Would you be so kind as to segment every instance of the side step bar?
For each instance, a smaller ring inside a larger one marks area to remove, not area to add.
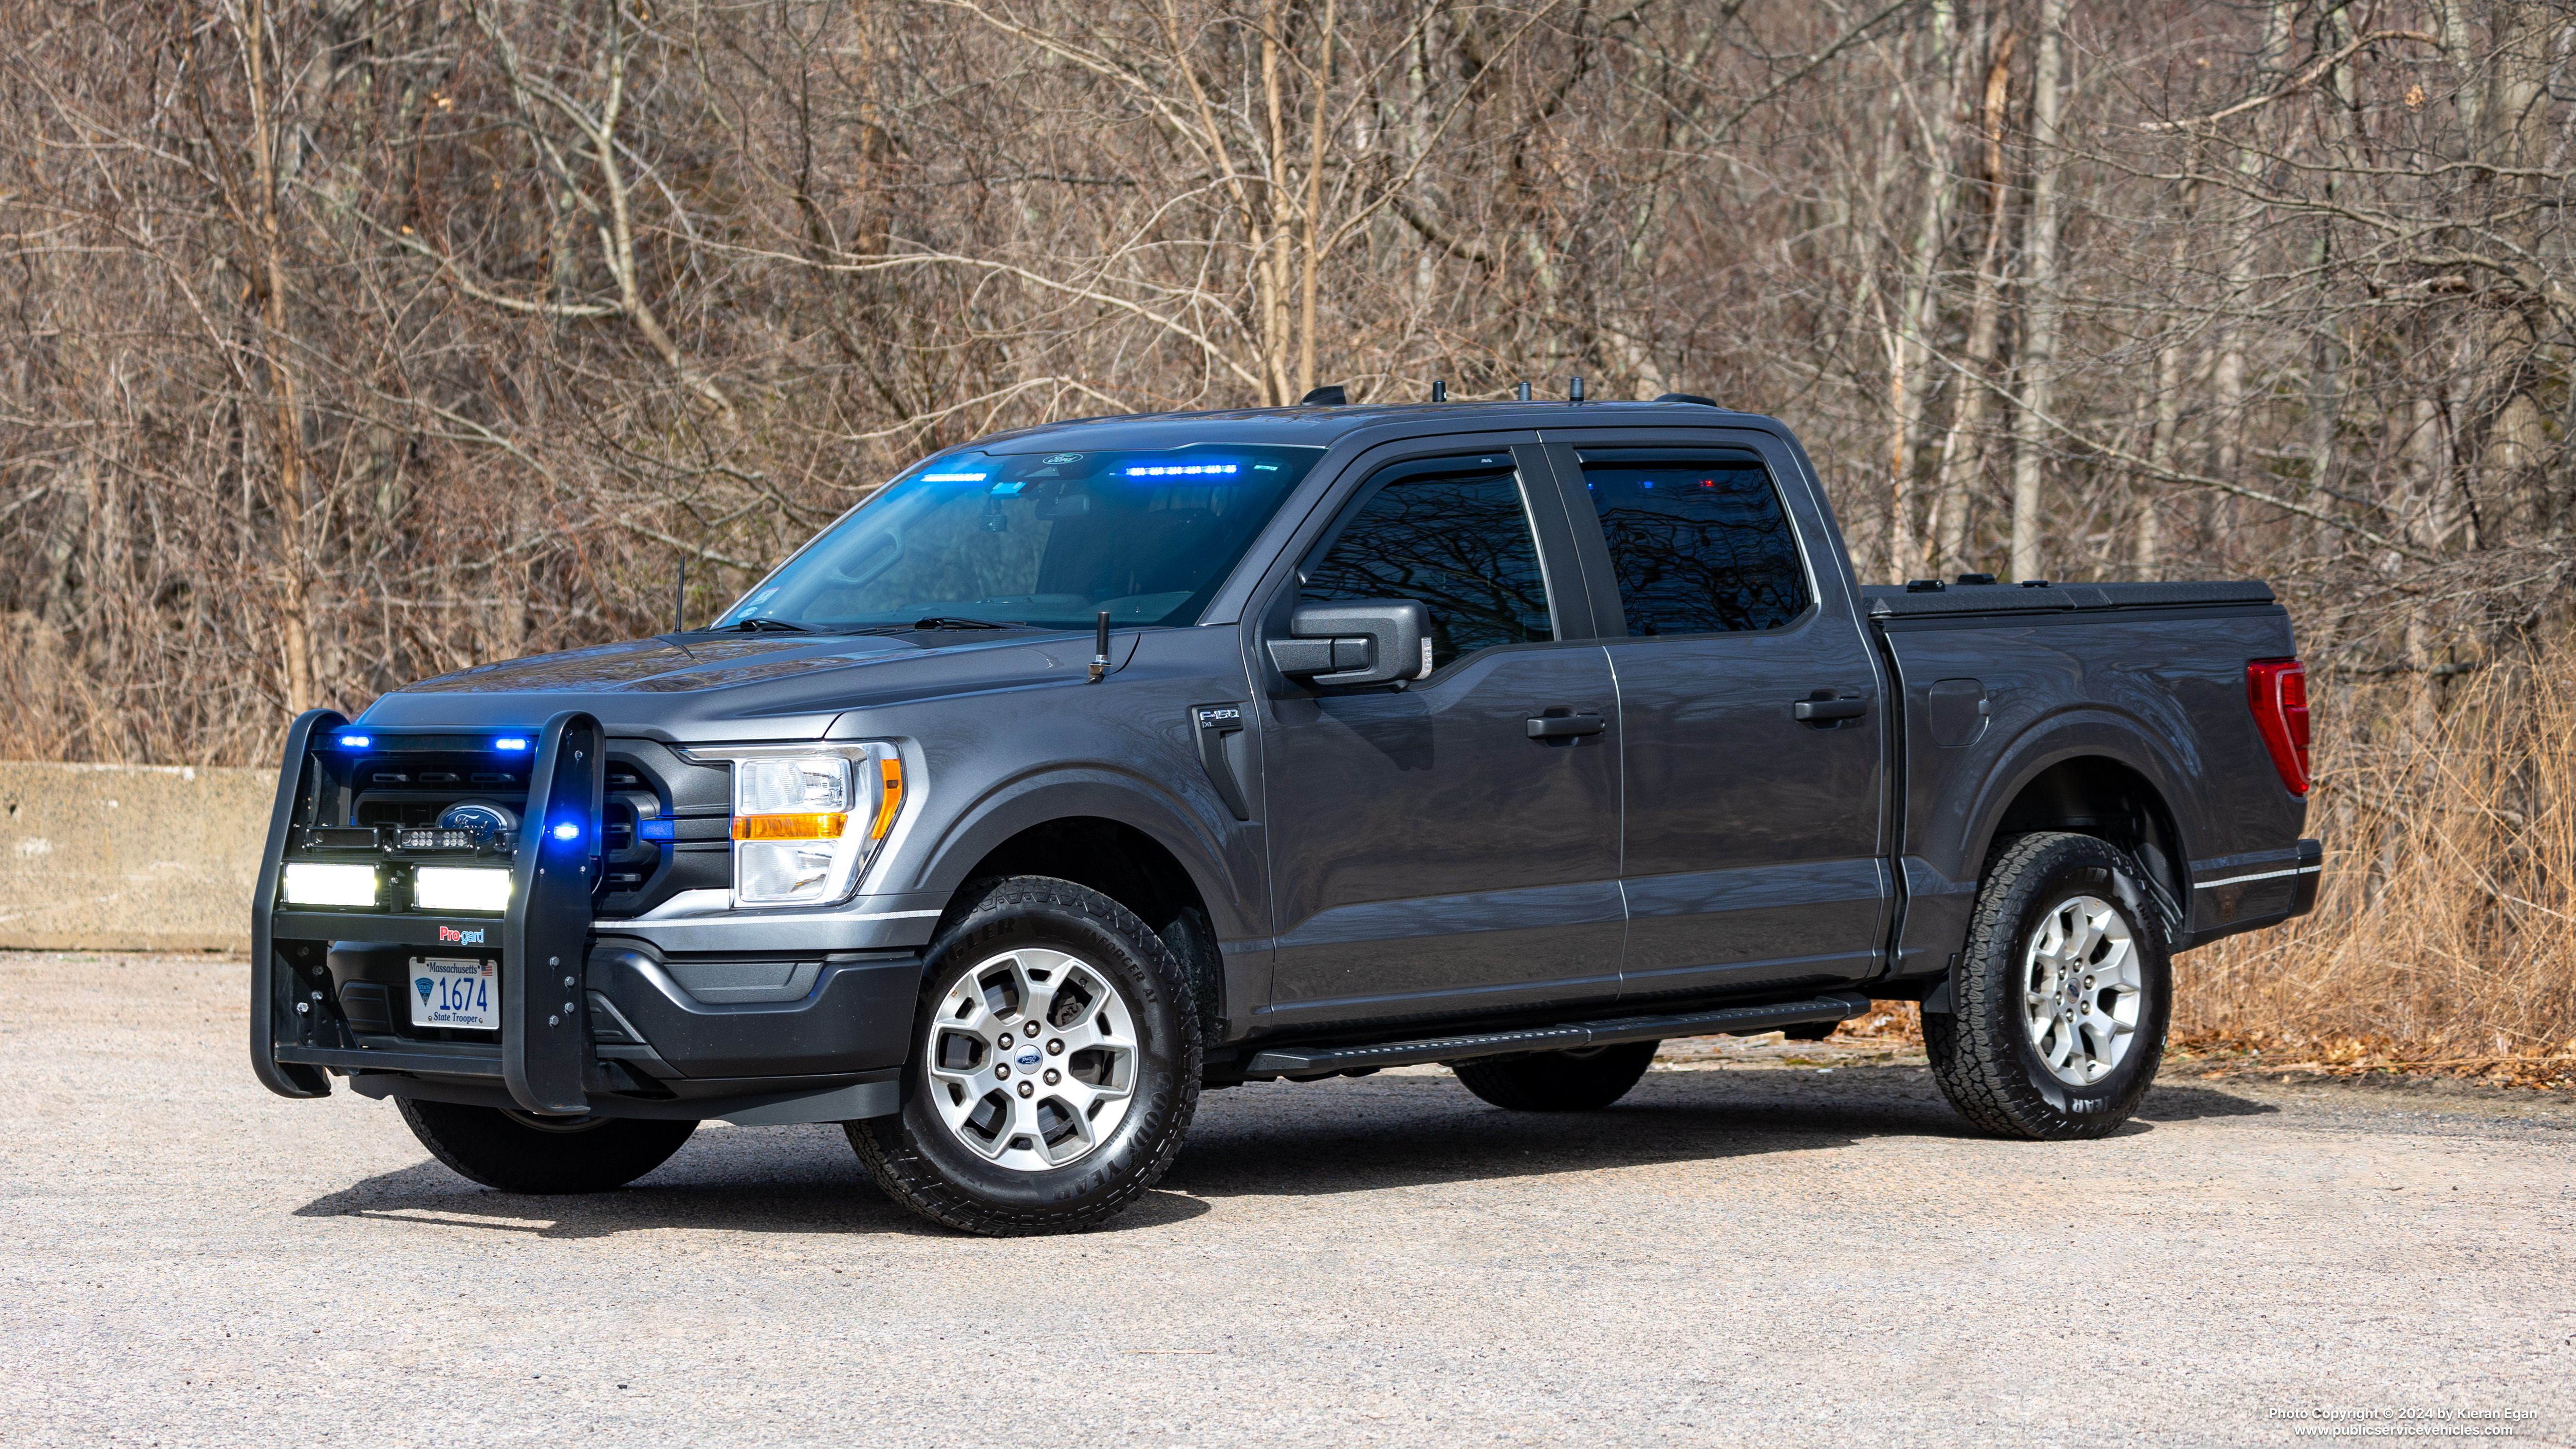
[[[1870,998],[1856,993],[1838,993],[1805,1000],[1673,1015],[1634,1017],[1542,1028],[1341,1048],[1284,1048],[1261,1051],[1244,1068],[1245,1078],[1318,1077],[1357,1070],[1461,1060],[1508,1054],[1577,1050],[1630,1042],[1758,1032],[1784,1026],[1857,1017],[1870,1009]]]

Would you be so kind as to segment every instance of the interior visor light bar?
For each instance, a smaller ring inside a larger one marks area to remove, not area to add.
[[[922,481],[933,482],[982,482],[989,476],[981,472],[955,472],[953,473],[930,473],[922,475]]]
[[[1153,465],[1128,467],[1123,471],[1126,477],[1144,477],[1218,475],[1232,475],[1239,472],[1239,464],[1221,464]]]

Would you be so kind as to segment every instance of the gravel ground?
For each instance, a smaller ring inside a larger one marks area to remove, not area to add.
[[[10,1249],[0,1270],[0,1443],[660,1444],[1913,1443],[2281,1443],[2291,1410],[2455,1415],[2367,1422],[2460,1428],[2481,1410],[2515,1442],[2571,1443],[2576,1355],[2576,1110],[2553,1097],[2460,1087],[2169,1081],[2124,1132],[2095,1144],[2013,1145],[1965,1134],[1918,1065],[1866,1049],[1730,1045],[1678,1053],[1611,1112],[1547,1119],[1490,1110],[1438,1070],[1212,1093],[1162,1190],[1105,1231],[998,1243],[935,1231],[880,1198],[834,1128],[705,1128],[674,1160],[624,1193],[554,1200],[483,1191],[427,1159],[386,1103],[271,1098],[243,1064],[245,965],[216,958],[0,953],[0,1071],[11,1108],[0,1164]]]

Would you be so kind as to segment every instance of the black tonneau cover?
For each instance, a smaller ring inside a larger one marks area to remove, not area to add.
[[[1917,592],[1895,586],[1865,586],[1860,590],[1866,612],[1874,618],[2007,613],[2059,613],[2083,610],[2155,609],[2193,606],[2273,604],[2277,596],[2260,580],[2230,581],[2000,585],[1955,585]]]

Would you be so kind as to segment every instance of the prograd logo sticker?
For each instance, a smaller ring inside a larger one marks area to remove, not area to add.
[[[485,943],[485,929],[463,930],[443,925],[438,928],[438,939],[443,944],[478,945]]]

